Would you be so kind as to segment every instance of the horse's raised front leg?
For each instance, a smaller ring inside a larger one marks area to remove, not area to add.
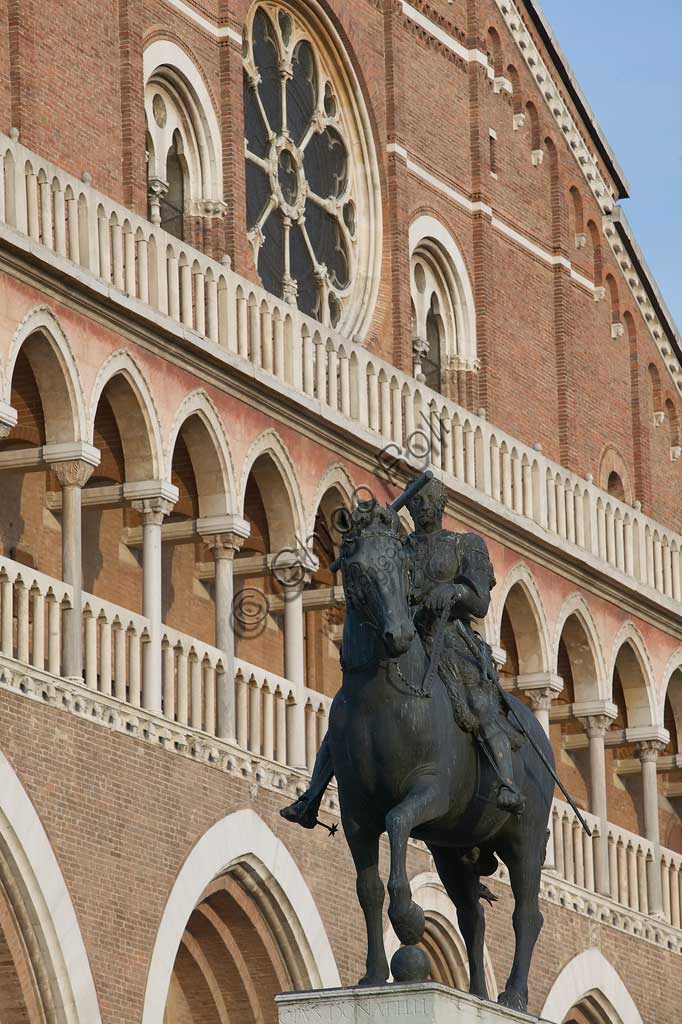
[[[488,998],[484,964],[485,916],[480,899],[480,875],[469,865],[462,863],[460,854],[452,849],[429,846],[437,872],[449,897],[456,907],[458,923],[466,946],[469,964],[470,983],[469,988],[470,993],[484,999]]]
[[[448,801],[445,780],[428,777],[420,780],[403,800],[386,815],[386,829],[390,844],[391,862],[388,889],[390,899],[388,914],[397,936],[404,945],[415,945],[422,939],[425,923],[424,914],[421,908],[413,902],[406,866],[407,843],[413,829],[419,825],[442,816],[447,809]]]
[[[389,967],[385,952],[382,923],[382,914],[384,899],[384,886],[378,871],[379,849],[379,835],[368,830],[364,830],[351,821],[344,820],[344,829],[357,873],[356,888],[359,902],[365,918],[367,933],[367,946],[366,973],[357,984],[361,986],[380,985],[387,981],[389,974]]]
[[[526,1013],[528,1000],[528,977],[533,951],[543,923],[543,917],[540,911],[538,899],[543,858],[538,856],[536,851],[525,850],[523,842],[513,845],[509,852],[499,850],[508,868],[515,904],[512,918],[515,935],[515,954],[511,971],[504,990],[498,998],[499,1004]]]

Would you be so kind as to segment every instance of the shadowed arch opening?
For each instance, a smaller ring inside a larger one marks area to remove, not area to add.
[[[214,824],[194,846],[175,880],[160,922],[149,971],[142,1024],[186,1024],[187,1020],[219,1024],[229,1020],[247,1024],[276,1024],[274,994],[288,988],[303,989],[339,986],[340,982],[332,951],[310,891],[285,846],[252,810],[241,810]]]
[[[500,645],[506,653],[507,657],[500,674],[503,681],[507,679],[507,685],[514,688],[517,676],[526,676],[548,671],[546,627],[538,596],[527,578],[522,576],[512,582],[504,598],[499,618],[500,626]]]

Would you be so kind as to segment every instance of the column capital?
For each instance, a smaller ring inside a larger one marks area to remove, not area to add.
[[[557,674],[552,672],[539,672],[535,673],[520,674],[516,678],[516,685],[519,690],[527,695],[532,701],[532,694],[536,692],[540,693],[544,696],[551,695],[551,699],[555,697],[563,690],[564,686],[563,678]]]
[[[174,506],[174,502],[160,496],[146,498],[133,500],[130,505],[142,516],[144,525],[154,525],[161,526],[164,520],[171,512]]]
[[[83,488],[87,482],[93,471],[100,463],[100,450],[85,442],[61,442],[43,446],[43,460],[56,475],[62,486],[74,485]]]
[[[547,686],[542,688],[532,689],[524,691],[529,700],[530,706],[533,712],[544,711],[550,711],[553,699],[556,695],[556,691]]]
[[[591,700],[593,701],[574,702],[572,709],[573,717],[577,719],[582,723],[588,738],[604,737],[619,713],[617,706],[608,700]]]
[[[663,740],[657,739],[641,740],[637,745],[637,753],[642,764],[647,763],[656,762],[659,754],[664,750],[667,744]]]
[[[241,549],[245,538],[233,532],[202,536],[203,541],[210,547],[216,560],[225,559],[232,561],[236,553]]]
[[[196,523],[197,532],[210,547],[215,546],[213,538],[220,537],[234,537],[234,542],[229,545],[239,549],[245,539],[250,536],[251,529],[248,521],[235,514],[229,513],[227,514],[200,517]]]

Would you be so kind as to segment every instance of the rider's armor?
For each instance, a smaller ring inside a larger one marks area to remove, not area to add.
[[[433,533],[413,533],[405,542],[411,564],[410,602],[417,608],[415,622],[428,654],[432,657],[441,616],[426,605],[435,588],[453,588],[448,620],[445,626],[438,663],[438,671],[451,699],[455,720],[462,729],[475,735],[495,767],[500,780],[497,802],[502,809],[520,813],[523,808],[523,798],[514,784],[511,751],[523,741],[521,735],[511,724],[501,699],[497,673],[490,646],[471,627],[471,617],[482,618],[488,610],[491,588],[496,583],[485,540],[474,533],[455,533],[444,529]]]

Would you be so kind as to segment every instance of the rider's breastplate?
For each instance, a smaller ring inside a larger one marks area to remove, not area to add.
[[[450,583],[460,575],[460,562],[456,535],[450,531],[444,530],[434,534],[411,535],[410,542],[413,575],[412,579],[411,602],[415,604],[421,604],[425,597],[437,586],[444,583]]]

